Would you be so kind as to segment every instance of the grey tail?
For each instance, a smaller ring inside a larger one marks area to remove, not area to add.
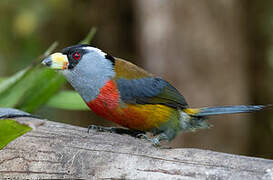
[[[206,107],[198,109],[192,109],[194,113],[191,114],[189,113],[191,116],[201,117],[208,116],[224,114],[229,114],[242,113],[246,113],[258,111],[267,109],[271,109],[273,106],[271,105],[239,105],[237,106],[226,106],[210,107]]]

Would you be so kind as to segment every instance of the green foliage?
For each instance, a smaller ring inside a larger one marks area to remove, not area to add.
[[[27,80],[30,80],[28,78],[30,73],[30,78],[33,70],[33,68],[28,67],[20,71],[11,77],[3,81],[0,85],[0,107],[14,107],[19,100],[21,96],[23,96],[26,90],[27,90],[30,83],[26,83]]]
[[[86,109],[86,106],[78,95],[74,92],[67,92],[57,93],[63,85],[65,81],[64,77],[59,73],[49,68],[41,67],[40,60],[52,53],[56,48],[58,44],[55,41],[48,49],[39,59],[39,63],[35,63],[20,71],[8,78],[0,78],[0,107],[13,107],[29,112],[33,112],[48,101],[49,101],[48,106],[56,108],[82,110]],[[86,37],[81,43],[89,44],[96,31],[96,29],[92,28],[89,33]],[[53,96],[52,100],[49,99]]]
[[[64,78],[62,77],[52,70],[43,68],[38,64],[36,65],[31,65],[24,69],[18,72],[14,75],[2,81],[0,85],[0,107],[15,107],[26,111],[31,112],[35,111],[39,106],[43,104],[53,95],[54,95],[64,82]],[[55,49],[57,43],[53,43],[53,45],[45,52],[41,58],[45,57],[47,55]]]
[[[23,125],[11,119],[2,119],[4,120],[0,120],[0,150],[4,147],[10,142],[20,136],[31,130],[31,129],[29,126],[25,125]]]
[[[65,81],[65,80],[61,74],[57,73],[50,69],[44,68],[42,69],[35,69],[35,70],[32,75],[31,73],[30,80],[28,81],[21,81],[21,83],[23,83],[27,86],[28,86],[27,90],[24,94],[19,100],[19,102],[16,106],[16,108],[29,112],[34,112],[39,107],[47,102],[62,86]]]
[[[87,106],[78,93],[74,91],[62,91],[60,92],[51,98],[50,99],[47,103],[46,106],[50,107],[63,109],[68,110],[88,110],[88,108]]]
[[[2,78],[0,86],[0,93],[4,92],[5,91],[11,87],[13,85],[25,75],[30,69],[31,68],[26,68],[18,72],[9,78]]]

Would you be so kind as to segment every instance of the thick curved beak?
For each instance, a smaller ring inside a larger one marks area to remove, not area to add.
[[[65,55],[61,53],[54,53],[43,60],[42,63],[43,64],[49,67],[49,68],[61,70],[65,70],[68,69],[69,62],[67,58],[67,55]]]

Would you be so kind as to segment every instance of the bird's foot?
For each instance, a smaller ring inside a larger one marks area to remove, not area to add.
[[[142,133],[141,134],[137,134],[136,137],[137,138],[141,139],[146,140],[150,139],[146,134]]]
[[[140,139],[142,139],[152,143],[154,145],[152,146],[159,147],[160,145],[160,137],[158,136],[153,138],[149,138],[146,134],[138,134],[136,137]]]

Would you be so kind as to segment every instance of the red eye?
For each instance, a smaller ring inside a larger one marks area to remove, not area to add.
[[[75,52],[73,55],[73,59],[78,60],[80,60],[81,56],[82,55],[78,52]]]

